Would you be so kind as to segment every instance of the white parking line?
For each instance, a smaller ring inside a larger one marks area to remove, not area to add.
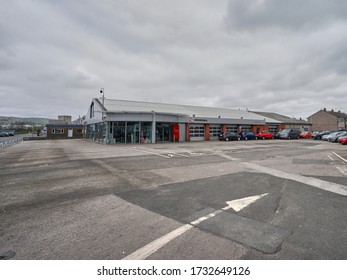
[[[306,177],[298,174],[293,174],[266,167],[261,166],[257,164],[247,162],[243,162],[242,164],[247,167],[251,169],[259,171],[263,173],[270,174],[270,175],[284,179],[287,179],[295,181],[318,188],[331,192],[345,196],[347,196],[347,186],[342,185],[310,177]]]
[[[162,154],[157,153],[156,150],[140,147],[142,148],[138,149],[135,147],[133,148],[127,148],[127,149],[139,151],[146,153],[155,155],[160,156],[166,158],[172,158],[174,156],[189,157],[189,156],[178,153],[173,152],[168,150],[163,151],[168,154],[167,156]]]
[[[334,160],[329,154],[328,157],[329,157],[331,161],[335,161]]]
[[[333,153],[333,154],[340,158],[342,160],[347,163],[347,160],[341,156],[334,152]]]

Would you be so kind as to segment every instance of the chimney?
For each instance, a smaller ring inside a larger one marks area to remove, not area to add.
[[[326,108],[324,108],[323,111],[326,111]]]

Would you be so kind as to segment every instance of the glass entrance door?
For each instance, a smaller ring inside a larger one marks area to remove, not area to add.
[[[156,130],[156,141],[159,142],[170,142],[172,138],[171,135],[172,135],[171,126],[169,123],[157,123]]]
[[[126,143],[139,143],[139,122],[127,122],[127,134]]]

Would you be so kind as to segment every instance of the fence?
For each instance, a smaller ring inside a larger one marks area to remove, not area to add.
[[[3,142],[0,143],[0,148],[2,149],[7,147],[13,144],[15,144],[20,142],[24,139],[20,138],[15,139],[11,140],[10,140]]]

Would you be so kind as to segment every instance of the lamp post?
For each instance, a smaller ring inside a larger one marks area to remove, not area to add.
[[[104,93],[104,88],[102,88],[101,87],[100,92],[102,95],[101,100],[102,98],[102,103],[104,106],[104,98],[105,100]]]

